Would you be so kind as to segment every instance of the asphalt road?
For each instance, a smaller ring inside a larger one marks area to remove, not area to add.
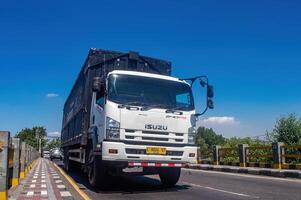
[[[73,172],[69,174],[77,183],[82,190],[87,193],[90,198],[94,200],[99,199],[104,200],[108,199],[112,200],[123,199],[134,199],[144,200],[151,199],[170,200],[183,199],[188,200],[192,199],[205,200],[232,200],[241,199],[288,200],[301,200],[301,180],[276,178],[260,176],[235,174],[218,172],[183,169],[180,181],[175,188],[164,188],[160,182],[158,176],[136,177],[115,177],[109,180],[109,183],[107,187],[101,190],[90,187],[87,180],[86,176],[80,172]]]

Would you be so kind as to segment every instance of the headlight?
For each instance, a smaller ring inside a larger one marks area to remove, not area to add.
[[[194,126],[190,128],[189,127],[188,134],[188,144],[195,144],[195,139],[196,131],[196,127]]]
[[[106,120],[106,138],[109,139],[113,139],[117,140],[120,139],[120,123],[117,121],[109,117],[107,117]]]

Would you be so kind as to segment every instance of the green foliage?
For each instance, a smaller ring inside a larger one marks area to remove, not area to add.
[[[225,142],[225,138],[221,135],[218,134],[214,132],[214,130],[210,128],[210,129],[203,127],[199,127],[197,131],[196,139],[197,145],[200,137],[201,138],[202,138],[206,144],[207,144],[209,148],[211,148],[215,145],[223,145]]]
[[[238,145],[241,144],[246,144],[251,147],[262,146],[268,146],[266,145],[272,146],[269,143],[261,140],[248,137],[241,138],[235,137],[231,137],[233,138],[226,139],[226,141],[223,147],[228,148],[235,148],[235,150],[227,152],[227,154],[224,159],[224,161],[238,162],[239,160],[238,149]],[[251,156],[249,162],[270,162],[270,158],[260,158],[255,156],[258,155],[269,155],[272,153],[271,150],[267,150],[258,149],[254,150],[249,150],[250,154],[254,155],[252,158]]]
[[[207,159],[212,160],[213,156],[212,152],[213,150],[213,146],[216,145],[223,145],[225,141],[225,138],[221,135],[216,134],[210,127],[210,129],[203,127],[199,127],[197,131],[196,138],[196,143],[200,148],[201,159]]]
[[[21,130],[21,131],[17,133],[15,137],[18,138],[20,138],[20,140],[25,142],[35,148],[38,149],[38,141],[36,137],[36,133],[38,133],[39,137],[43,140],[41,141],[42,147],[46,145],[47,141],[45,138],[46,134],[46,129],[42,126],[36,126],[32,128],[25,128]]]
[[[261,140],[248,137],[243,138],[235,137],[231,137],[233,138],[226,139],[226,141],[224,145],[224,147],[230,147],[228,148],[238,147],[239,144],[248,144],[250,146],[260,146],[267,145],[267,143]]]
[[[271,132],[267,132],[267,138],[271,141],[279,142],[283,142],[286,144],[301,144],[301,119],[299,118],[294,114],[289,114],[286,116],[284,116],[279,119],[276,123],[272,131]]]
[[[47,149],[50,150],[56,148],[60,148],[61,142],[62,141],[58,138],[56,139],[54,139],[48,142],[46,146]]]

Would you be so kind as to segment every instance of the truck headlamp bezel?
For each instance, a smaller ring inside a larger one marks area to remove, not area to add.
[[[106,137],[107,139],[118,140],[120,139],[120,123],[117,121],[109,117],[106,117]]]
[[[195,138],[196,134],[197,130],[196,132],[196,127],[195,126],[191,126],[193,127],[189,128],[188,133],[188,144],[195,144]]]

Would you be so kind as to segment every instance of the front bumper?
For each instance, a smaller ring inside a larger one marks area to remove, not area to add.
[[[196,164],[197,162],[197,147],[195,146],[172,144],[164,144],[152,143],[154,144],[148,143],[148,144],[137,142],[133,143],[129,143],[126,141],[103,141],[102,146],[102,160],[107,161],[118,161],[125,162],[123,161],[130,162],[134,161],[143,162],[149,162],[158,163],[156,162],[165,163],[175,163]],[[172,152],[182,152],[182,155],[147,155],[140,152],[143,151],[148,147],[155,147],[153,146],[160,147],[165,147],[167,151]],[[128,154],[129,149],[134,150],[138,150],[141,154],[136,154],[132,152]],[[109,153],[109,149],[113,149],[118,151],[118,153]],[[193,153],[195,157],[190,157]]]

